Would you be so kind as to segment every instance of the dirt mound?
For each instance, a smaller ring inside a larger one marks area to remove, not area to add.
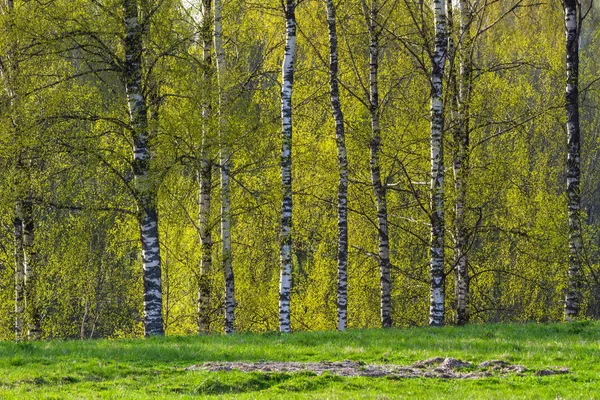
[[[535,375],[540,376],[557,375],[562,374],[566,374],[570,373],[568,368],[560,367],[554,367],[552,368],[539,370],[535,372]]]
[[[502,360],[491,360],[487,361],[484,361],[477,366],[481,369],[486,369],[489,371],[498,371],[504,374],[513,372],[519,374],[528,370],[522,365],[514,365]]]
[[[472,363],[463,361],[453,358],[447,358],[441,363],[440,368],[456,370],[459,369],[468,368],[472,367]]]
[[[474,367],[472,363],[453,358],[436,357],[416,362],[409,366],[390,364],[367,364],[363,362],[347,360],[336,362],[277,362],[271,361],[249,362],[211,362],[190,366],[185,370],[222,371],[232,371],[272,373],[274,372],[285,373],[309,372],[320,376],[325,372],[340,376],[386,377],[399,378],[417,378],[470,379],[512,374],[521,375],[527,370],[524,366],[511,364],[505,361],[493,360],[483,362]],[[543,376],[569,373],[568,368],[554,367],[535,371],[535,375]]]
[[[412,366],[418,368],[425,368],[440,364],[446,359],[442,357],[435,357],[429,359],[415,362]]]

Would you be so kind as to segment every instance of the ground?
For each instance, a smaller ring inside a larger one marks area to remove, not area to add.
[[[0,342],[0,399],[42,398],[51,399],[111,398],[120,399],[157,398],[215,398],[232,399],[275,398],[298,399],[314,398],[347,399],[443,398],[458,399],[474,398],[513,399],[600,398],[600,323],[587,321],[564,324],[476,325],[466,327],[352,330],[343,333],[331,332],[298,333],[283,335],[276,333],[250,334],[83,341],[54,341],[31,343]]]
[[[450,379],[476,379],[511,375],[524,376],[528,369],[521,365],[513,365],[503,360],[488,360],[476,365],[467,361],[458,360],[454,358],[433,357],[429,359],[416,362],[409,366],[396,365],[388,363],[368,364],[364,362],[347,360],[336,362],[307,362],[273,361],[245,362],[208,362],[188,367],[187,371],[206,371],[213,372],[232,371],[270,373],[307,373],[319,376],[328,373],[334,375],[347,377],[396,378],[427,378]],[[538,376],[546,376],[570,373],[567,367],[552,367],[529,371]]]

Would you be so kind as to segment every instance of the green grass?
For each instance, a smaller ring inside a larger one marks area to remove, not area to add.
[[[0,399],[77,399],[100,398],[132,399],[143,398],[191,398],[206,397],[230,399],[273,398],[358,399],[415,398],[488,399],[577,399],[600,399],[600,322],[578,322],[569,324],[478,325],[465,327],[393,329],[387,330],[355,330],[343,333],[329,332],[299,333],[289,335],[269,334],[241,334],[228,337],[223,336],[173,337],[145,339],[78,341],[55,341],[32,343],[0,342]],[[331,361],[348,359],[374,363],[390,363],[406,365],[434,356],[453,357],[472,362],[499,359],[523,365],[532,370],[555,366],[570,367],[570,374],[540,377],[534,375],[495,377],[471,380],[363,378],[344,378],[328,374],[319,377],[307,372],[299,374],[186,371],[186,367],[208,361]]]

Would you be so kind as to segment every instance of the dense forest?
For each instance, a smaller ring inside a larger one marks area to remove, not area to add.
[[[600,82],[600,17],[591,0],[126,0],[2,0],[0,46],[0,339],[85,338],[278,330],[289,331],[493,322],[552,321],[600,317]]]

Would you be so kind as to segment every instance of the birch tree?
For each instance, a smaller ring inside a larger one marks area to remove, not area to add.
[[[568,285],[565,301],[565,319],[570,320],[576,318],[580,313],[582,284],[581,269],[582,238],[581,229],[580,162],[580,151],[581,147],[580,134],[579,95],[579,45],[582,19],[581,4],[579,0],[563,0],[564,8],[566,43],[566,86],[565,105],[567,120],[568,148],[567,157],[567,181],[568,215],[569,236]]]
[[[27,336],[29,340],[39,340],[41,335],[41,314],[39,296],[37,292],[38,270],[36,251],[34,245],[35,225],[33,213],[33,202],[30,194],[22,203],[22,213],[23,217],[22,222],[22,237],[24,273],[23,280],[25,291],[25,320],[27,324]]]
[[[0,73],[4,81],[4,88],[9,100],[10,130],[14,141],[17,145],[15,163],[17,194],[15,204],[13,221],[15,266],[15,339],[20,340],[24,338],[24,329],[27,329],[27,339],[36,340],[40,338],[41,330],[41,317],[39,300],[36,292],[37,260],[34,245],[34,236],[35,226],[33,212],[31,180],[32,161],[30,151],[25,147],[21,146],[21,136],[24,128],[21,122],[21,112],[18,107],[21,95],[18,85],[20,80],[20,60],[19,43],[15,18],[17,18],[14,1],[8,0],[3,14],[6,20],[6,29],[7,45],[0,61]]]
[[[445,232],[444,209],[444,173],[443,144],[444,122],[443,95],[443,81],[447,52],[448,37],[446,29],[446,0],[433,0],[435,35],[435,47],[431,57],[432,68],[431,73],[431,133],[430,138],[431,160],[431,231],[430,254],[430,302],[429,323],[433,326],[442,326],[444,322],[445,301],[444,288],[445,271],[444,266],[444,236]]]
[[[15,204],[13,222],[14,245],[15,271],[14,275],[15,303],[14,309],[15,315],[14,326],[15,340],[20,341],[23,337],[25,310],[25,265],[23,235],[23,209],[21,199],[16,199]],[[2,61],[0,64],[0,72],[2,76],[5,91],[10,100],[9,105],[10,121],[11,125],[10,130],[12,135],[17,136],[18,120],[16,114],[16,103],[17,97],[13,86],[18,72],[16,58],[16,52],[17,48],[16,43],[10,41],[2,53]],[[8,38],[12,38],[15,14],[13,0],[8,0],[4,11],[5,25],[5,33]],[[17,171],[23,171],[21,156],[19,156],[16,163]]]
[[[371,122],[371,135],[369,144],[370,154],[369,164],[370,168],[371,182],[375,198],[377,211],[378,245],[378,261],[380,272],[380,288],[381,298],[380,302],[381,324],[383,328],[392,326],[391,305],[391,274],[390,251],[388,227],[387,192],[387,182],[383,181],[381,174],[380,154],[382,143],[380,121],[379,87],[378,78],[380,45],[379,41],[381,30],[378,19],[379,15],[378,0],[372,0],[368,6],[366,0],[360,0],[369,35],[369,110]]]
[[[455,276],[456,325],[465,325],[469,320],[469,311],[468,306],[469,288],[467,227],[465,221],[465,214],[468,170],[469,142],[469,105],[471,89],[471,76],[472,64],[470,27],[472,19],[471,6],[468,0],[459,0],[459,46],[457,54],[459,62],[459,69],[458,90],[455,94],[457,109],[455,121],[453,163],[454,186],[456,198],[454,209],[454,254]],[[451,7],[451,1],[447,5]]]
[[[27,340],[39,340],[41,336],[41,319],[42,315],[38,289],[38,263],[35,247],[35,225],[32,196],[30,194],[16,201],[15,216],[13,221],[14,231],[15,257],[15,338],[18,341],[24,338],[24,329],[27,328]]]
[[[284,55],[282,67],[281,104],[282,132],[281,173],[283,194],[281,216],[280,247],[280,264],[279,315],[279,327],[281,332],[291,332],[290,309],[292,262],[292,133],[292,96],[294,76],[296,41],[296,20],[295,11],[297,4],[297,0],[285,0],[284,9],[286,24],[286,35]]]
[[[223,44],[223,38],[222,11],[223,7],[222,0],[214,0],[214,42],[216,57],[216,62],[218,89],[218,127],[220,138],[220,191],[221,209],[220,213],[221,235],[221,253],[225,282],[225,333],[230,334],[235,332],[235,286],[232,262],[231,235],[231,213],[230,186],[231,160],[232,154],[230,147],[225,115],[226,104],[225,99],[226,63],[225,52]]]
[[[211,84],[213,68],[212,61],[212,36],[211,0],[202,0],[202,21],[200,29],[204,74],[204,88],[202,108],[202,139],[199,157],[198,182],[200,187],[199,208],[199,227],[201,258],[199,278],[198,307],[198,333],[208,333],[210,329],[211,313],[210,301],[211,297],[211,287],[210,274],[212,267],[212,249],[213,245],[211,231],[210,213],[212,198],[212,177],[213,163],[210,157],[210,144],[209,131],[211,124],[212,113],[209,90]]]
[[[148,117],[148,108],[145,93],[142,86],[142,36],[143,28],[140,24],[138,6],[135,0],[122,0],[123,18],[123,23],[125,34],[124,46],[125,60],[123,73],[129,109],[130,127],[133,138],[133,163],[134,183],[137,205],[137,214],[141,237],[144,287],[144,336],[164,335],[162,308],[161,263],[158,230],[158,221],[156,183],[150,173],[150,169],[153,158],[150,148],[151,143],[154,138],[149,136]]]
[[[330,60],[329,67],[330,89],[330,97],[335,125],[335,136],[336,140],[339,176],[337,201],[338,225],[338,239],[337,262],[338,266],[337,305],[338,330],[342,331],[346,329],[347,323],[347,283],[348,239],[348,212],[347,203],[348,181],[348,164],[345,140],[344,117],[341,106],[338,79],[338,44],[336,22],[336,7],[332,0],[326,0],[326,5],[329,39],[329,48]]]
[[[15,322],[15,340],[20,341],[23,337],[23,328],[24,324],[23,320],[25,307],[24,302],[24,264],[23,241],[23,222],[21,206],[20,202],[18,200],[15,206],[15,214],[13,222],[14,232],[14,244],[15,266]]]

